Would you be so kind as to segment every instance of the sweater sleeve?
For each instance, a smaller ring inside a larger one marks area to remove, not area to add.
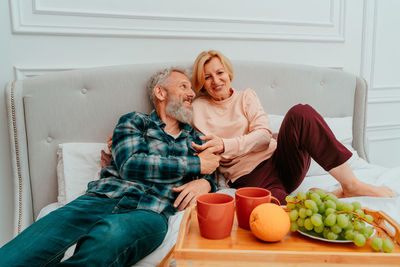
[[[269,119],[262,106],[254,90],[250,88],[245,90],[242,103],[242,109],[248,120],[249,128],[248,133],[244,135],[233,137],[235,138],[225,138],[223,139],[225,150],[222,156],[226,159],[231,159],[252,152],[260,151],[268,149],[271,137],[269,130]]]

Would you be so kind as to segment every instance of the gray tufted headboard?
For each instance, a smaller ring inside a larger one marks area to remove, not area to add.
[[[148,112],[152,109],[144,88],[148,77],[161,67],[172,65],[167,63],[154,63],[84,69],[50,74],[9,83],[6,88],[6,97],[9,122],[16,205],[15,210],[15,235],[30,224],[44,206],[57,200],[56,153],[58,144],[68,142],[105,142],[112,131],[120,116],[133,110]],[[255,89],[267,113],[272,114],[284,114],[293,105],[299,103],[309,103],[324,116],[333,117],[353,116],[353,146],[363,158],[367,159],[365,148],[365,119],[367,91],[366,83],[362,79],[347,73],[326,68],[265,62],[233,62],[235,70],[233,85],[238,91],[251,86]],[[189,66],[187,61],[184,65]]]

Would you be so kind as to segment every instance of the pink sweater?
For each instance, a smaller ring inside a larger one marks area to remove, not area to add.
[[[197,97],[193,103],[194,114],[193,121],[194,126],[205,135],[213,134],[222,138],[224,143],[225,148],[219,169],[219,172],[223,174],[226,180],[230,180],[233,182],[240,177],[251,172],[259,163],[271,157],[276,148],[277,143],[275,139],[268,140],[269,119],[264,110],[254,90],[250,88],[243,91],[233,91],[232,96],[227,99],[220,101],[216,101],[206,96]]]

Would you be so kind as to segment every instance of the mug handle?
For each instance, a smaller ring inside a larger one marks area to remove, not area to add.
[[[276,205],[280,206],[280,201],[278,199],[271,195],[271,201],[275,201],[276,203],[274,204],[278,204]]]

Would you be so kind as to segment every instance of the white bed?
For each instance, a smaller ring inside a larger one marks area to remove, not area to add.
[[[96,179],[99,168],[100,151],[116,123],[120,115],[134,110],[149,112],[151,108],[144,89],[147,78],[155,71],[170,63],[153,63],[88,69],[64,72],[36,77],[9,83],[6,89],[13,169],[15,185],[15,235],[32,223],[35,219],[64,204],[83,192],[88,180]],[[351,74],[326,68],[266,62],[234,62],[235,78],[233,85],[238,91],[252,86],[256,91],[267,113],[271,115],[272,129],[277,131],[283,114],[293,105],[299,103],[308,103],[318,110],[328,121],[338,139],[355,152],[351,160],[351,165],[357,176],[362,180],[373,184],[390,186],[395,192],[397,197],[393,199],[382,199],[367,197],[356,198],[364,205],[370,208],[384,211],[400,223],[400,168],[388,169],[368,163],[367,146],[365,134],[367,87],[363,80]],[[182,214],[181,212],[170,218],[170,227],[166,239],[158,249],[138,263],[137,266],[153,266],[159,263],[175,243]],[[308,175],[298,190],[306,190],[313,187],[331,190],[338,186],[337,182],[313,162]],[[233,189],[222,189],[225,193],[233,194]],[[62,151],[57,154],[61,143]]]

